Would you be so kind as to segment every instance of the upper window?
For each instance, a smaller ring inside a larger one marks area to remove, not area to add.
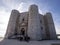
[[[24,18],[21,20],[24,21]]]
[[[43,27],[41,27],[41,30],[43,30]]]
[[[40,23],[42,23],[42,20],[40,20]]]

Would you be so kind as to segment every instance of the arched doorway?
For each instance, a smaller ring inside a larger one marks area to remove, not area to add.
[[[25,29],[23,27],[20,32],[22,33],[20,34],[24,36],[25,34]]]

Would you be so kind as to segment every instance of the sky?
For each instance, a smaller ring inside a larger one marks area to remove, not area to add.
[[[46,12],[51,12],[52,14],[52,15],[54,22],[57,35],[58,34],[60,34],[60,0],[0,0],[0,37],[4,37],[4,36],[6,32],[7,27],[10,15],[12,10],[15,9],[19,11],[20,13],[23,12],[28,11],[30,5],[34,4],[38,5],[39,11],[39,13],[44,15]]]

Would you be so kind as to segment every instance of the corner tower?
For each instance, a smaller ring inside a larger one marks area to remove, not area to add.
[[[16,27],[17,20],[19,16],[20,13],[16,10],[12,10],[11,14],[8,25],[7,30],[5,37],[6,38],[10,38],[10,36],[14,35]]]
[[[29,13],[28,26],[28,36],[33,40],[41,40],[42,39],[40,26],[40,22],[38,10],[38,6],[36,5],[31,5],[29,9]]]
[[[53,20],[52,18],[52,14],[49,12],[44,15],[45,25],[46,37],[46,39],[57,39],[56,33]]]

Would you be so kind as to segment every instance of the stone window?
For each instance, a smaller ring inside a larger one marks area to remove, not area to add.
[[[24,21],[24,18],[21,20]]]
[[[43,27],[41,27],[41,30],[43,30]]]
[[[42,23],[42,20],[40,20],[40,23]]]

